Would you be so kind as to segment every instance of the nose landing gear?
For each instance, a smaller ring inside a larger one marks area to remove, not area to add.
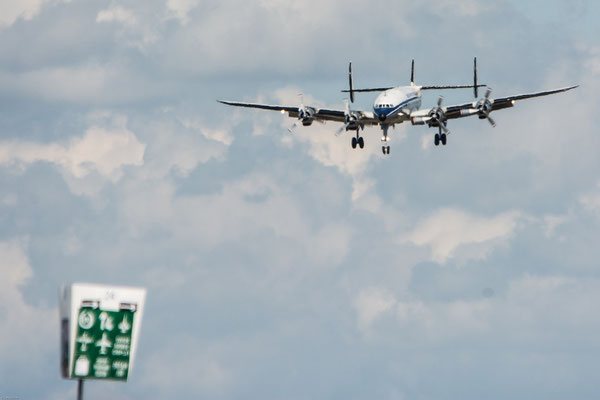
[[[387,125],[382,125],[383,135],[381,139],[382,143],[382,152],[385,156],[385,154],[390,154],[390,146],[386,143],[389,141],[388,132],[389,125],[385,124]]]

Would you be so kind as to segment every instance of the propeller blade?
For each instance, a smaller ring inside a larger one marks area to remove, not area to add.
[[[485,101],[486,100],[488,99],[490,94],[491,94],[492,89],[488,87],[484,96]]]
[[[336,131],[335,135],[338,136],[343,132],[346,126],[344,125],[343,125]]]
[[[443,96],[439,96],[437,104],[438,107],[442,107],[441,106],[443,100]]]
[[[297,123],[295,123],[290,127],[289,126],[288,131],[291,133],[295,133],[292,131],[294,131],[297,125]]]
[[[493,127],[497,126],[496,125],[495,121],[488,115],[487,117],[486,115],[486,117],[488,121],[491,125]]]

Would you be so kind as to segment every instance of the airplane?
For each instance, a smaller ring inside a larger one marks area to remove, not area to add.
[[[351,140],[351,148],[364,148],[364,140],[360,133],[367,126],[380,125],[383,134],[381,138],[383,154],[390,154],[388,130],[390,126],[410,121],[412,125],[426,125],[439,128],[434,137],[434,146],[447,145],[447,137],[450,133],[447,124],[447,120],[477,115],[479,119],[486,119],[494,128],[497,123],[489,116],[492,111],[513,107],[516,101],[564,92],[577,88],[579,85],[544,91],[490,99],[492,89],[477,82],[477,60],[475,56],[473,64],[473,85],[429,86],[415,84],[414,73],[414,58],[411,64],[411,76],[410,85],[405,86],[353,89],[352,62],[349,63],[349,89],[341,91],[349,94],[350,102],[354,102],[355,93],[372,92],[382,92],[376,98],[373,105],[373,111],[352,110],[347,98],[343,110],[305,106],[302,99],[299,107],[217,100],[221,103],[232,106],[278,111],[298,120],[304,126],[309,126],[315,121],[335,121],[343,124],[337,133],[338,135],[344,131],[356,131]],[[435,107],[421,109],[421,91],[426,90],[464,89],[472,87],[476,101],[452,106],[442,106],[443,97],[440,96]],[[487,87],[485,94],[477,101],[479,87]]]

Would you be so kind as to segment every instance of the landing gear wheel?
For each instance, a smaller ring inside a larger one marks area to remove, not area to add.
[[[357,139],[354,137],[352,137],[352,139],[351,144],[353,149],[356,149],[357,143]]]
[[[358,144],[361,149],[364,148],[364,141],[363,137],[359,137],[358,140]]]
[[[439,146],[440,142],[440,135],[436,133],[434,137],[434,142],[435,146]]]
[[[390,146],[387,146],[387,153],[389,156],[390,152]]]
[[[390,146],[382,146],[382,150],[383,154],[390,154]]]
[[[444,145],[445,147],[447,140],[447,136],[444,132],[444,134],[442,134],[440,138],[441,140],[442,145]]]

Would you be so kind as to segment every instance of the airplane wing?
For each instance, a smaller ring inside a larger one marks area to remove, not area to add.
[[[283,113],[287,112],[289,117],[298,118],[300,110],[300,107],[252,103],[218,100],[220,103],[232,106],[277,111]],[[303,108],[309,110],[313,113],[314,120],[328,121],[345,122],[345,111],[341,110],[313,107],[307,106]],[[378,121],[372,112],[356,111],[351,112],[358,114],[360,118],[360,122],[366,124],[377,124]]]
[[[568,91],[578,87],[579,85],[533,93],[522,94],[492,99],[484,98],[476,102],[459,105],[445,107],[444,111],[446,119],[452,119],[464,117],[476,114],[479,108],[487,102],[489,102],[490,108],[486,111],[489,112],[506,108],[513,107],[515,102],[521,100],[537,97],[540,97]]]

